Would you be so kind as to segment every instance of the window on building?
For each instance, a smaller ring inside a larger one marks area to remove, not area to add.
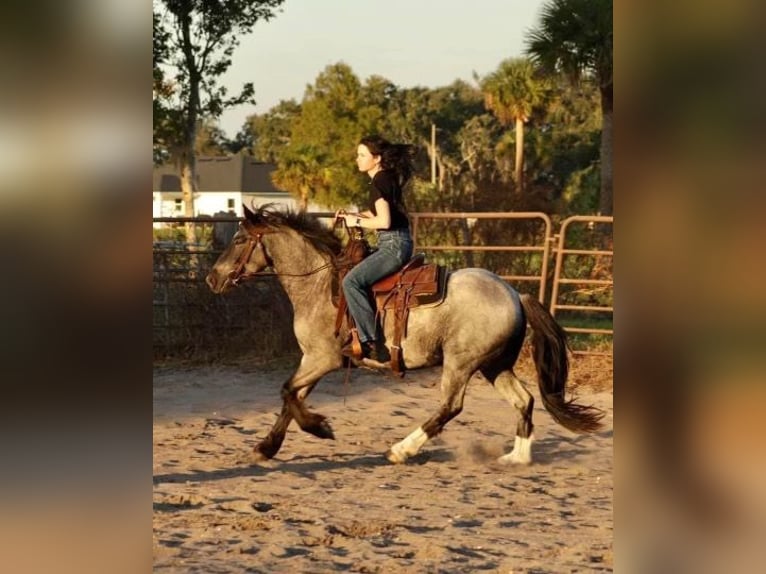
[[[235,200],[231,198],[227,200],[227,208],[233,210],[235,207]]]
[[[183,200],[181,199],[175,199],[174,208],[175,213],[183,213]]]

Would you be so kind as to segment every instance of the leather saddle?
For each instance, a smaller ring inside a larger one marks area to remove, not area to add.
[[[371,288],[375,300],[378,313],[382,314],[387,310],[396,309],[396,298],[408,295],[407,300],[409,308],[438,302],[444,295],[441,275],[446,271],[444,267],[434,264],[426,264],[424,254],[420,253],[415,255],[398,271],[377,281]]]
[[[445,297],[447,272],[445,267],[435,264],[426,264],[424,254],[420,253],[411,258],[400,270],[377,281],[371,289],[380,322],[384,324],[386,313],[392,312],[394,316],[394,337],[390,343],[391,365],[392,371],[399,376],[403,376],[405,368],[402,359],[401,340],[407,333],[409,310],[418,306],[439,304]],[[340,288],[335,333],[337,337],[344,317],[350,326],[354,347],[361,351],[353,321],[350,315],[341,289]]]

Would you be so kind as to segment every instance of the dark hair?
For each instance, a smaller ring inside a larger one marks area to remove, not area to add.
[[[412,163],[412,158],[413,150],[411,145],[407,144],[394,144],[379,135],[371,135],[363,137],[358,144],[366,146],[371,154],[381,156],[381,169],[394,171],[398,177],[399,185],[403,188],[411,177],[414,169]]]

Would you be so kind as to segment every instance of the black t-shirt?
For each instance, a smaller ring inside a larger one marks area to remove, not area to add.
[[[389,205],[391,220],[391,224],[389,229],[409,229],[409,222],[402,197],[403,193],[396,176],[394,172],[387,170],[381,170],[370,180],[370,211],[376,216],[375,202],[380,198],[385,199]]]

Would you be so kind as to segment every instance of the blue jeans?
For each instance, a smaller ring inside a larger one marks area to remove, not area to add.
[[[360,342],[366,342],[376,340],[376,334],[375,311],[370,300],[369,288],[378,280],[398,270],[411,258],[413,250],[413,242],[408,228],[399,230],[387,230],[378,232],[378,249],[358,264],[344,277],[342,285],[349,311],[357,326]]]

